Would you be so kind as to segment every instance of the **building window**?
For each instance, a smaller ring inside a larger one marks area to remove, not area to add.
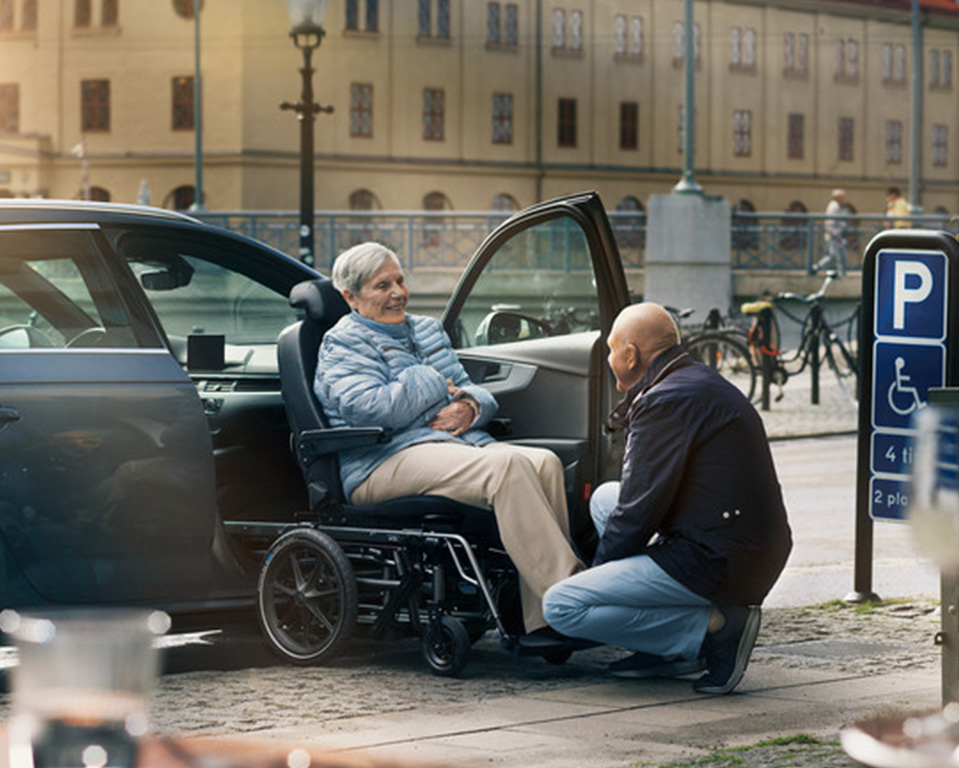
[[[625,150],[637,150],[639,145],[639,106],[637,102],[620,102],[620,149]]]
[[[903,126],[901,121],[891,120],[893,121],[886,121],[885,128],[885,156],[887,164],[901,164],[902,152]]]
[[[570,14],[570,48],[574,51],[583,51],[583,14],[581,10],[573,10]]]
[[[620,14],[615,16],[614,25],[614,52],[616,56],[625,56],[627,51],[627,16]]]
[[[355,137],[372,138],[373,107],[373,84],[361,83],[352,83],[350,87],[350,136]]]
[[[740,27],[732,27],[730,30],[730,66],[735,67],[741,66],[742,61],[742,35]]]
[[[118,0],[102,0],[101,13],[101,26],[106,27],[115,27],[118,23]]]
[[[37,23],[37,0],[23,0],[21,23],[22,30],[35,30]]]
[[[0,30],[5,31],[12,31],[14,28],[14,0],[0,0]]]
[[[450,39],[450,0],[419,0],[418,7],[418,28],[420,37],[434,37],[442,39]],[[435,2],[435,17],[436,23],[434,31],[433,22],[434,15],[433,10]]]
[[[934,124],[932,131],[932,165],[938,167],[943,167],[947,166],[948,147],[948,126],[945,124]]]
[[[518,5],[514,3],[507,3],[505,7],[505,20],[504,41],[506,45],[514,47],[518,45]]]
[[[931,87],[937,87],[940,83],[940,59],[938,50],[929,50],[929,61],[928,82]]]
[[[896,45],[894,51],[893,74],[893,80],[898,83],[904,83],[906,80],[906,49],[904,45]]]
[[[345,9],[346,15],[346,30],[359,30],[359,0],[346,0],[346,5]]]
[[[171,207],[175,210],[188,210],[193,204],[195,200],[195,188],[191,185],[183,185],[176,188],[169,193],[164,201],[164,207]]]
[[[628,52],[629,56],[635,58],[641,58],[644,52],[644,40],[643,19],[639,16],[633,16],[630,21]]]
[[[184,18],[191,19],[194,17],[194,0],[173,0],[174,11],[180,16]],[[202,9],[202,0],[200,0],[201,4]]]
[[[756,64],[756,31],[752,28],[747,28],[744,33],[743,40],[743,52],[742,63],[745,68],[755,68]]]
[[[884,82],[891,82],[893,78],[893,48],[892,44],[887,42],[882,45],[882,78]]]
[[[90,27],[92,14],[91,7],[91,0],[75,0],[74,5],[74,26],[77,28],[85,28]]]
[[[734,156],[741,157],[747,157],[751,155],[751,111],[747,110],[735,110],[733,117],[733,148]]]
[[[358,31],[360,28],[360,0],[346,0],[346,29],[352,31]],[[378,0],[366,0],[365,5],[366,10],[365,25],[364,29],[369,32],[374,32],[378,31],[378,13],[379,5]]]
[[[0,84],[0,133],[19,133],[19,84],[15,83],[9,83],[5,84]]]
[[[859,78],[859,45],[857,40],[848,39],[846,49],[847,54],[846,65],[846,75],[851,78]]]
[[[498,2],[489,2],[487,5],[487,43],[491,45],[499,45],[501,41],[501,4]]]
[[[194,130],[195,111],[194,107],[195,81],[193,76],[181,76],[172,78],[172,130]]]
[[[105,79],[81,80],[81,132],[106,132],[110,130],[110,81]]]
[[[807,33],[802,33],[797,36],[797,72],[802,75],[808,74],[809,68],[809,37]]]
[[[492,140],[494,144],[511,144],[513,140],[513,95],[509,93],[494,93],[492,104]]]
[[[497,47],[503,45],[514,47],[518,44],[518,6],[514,3],[508,3],[504,6],[499,2],[488,2],[487,7],[487,46]]]
[[[565,10],[562,8],[555,8],[553,14],[553,49],[564,49],[566,46],[566,33]]]
[[[784,72],[793,74],[796,70],[795,37],[794,33],[785,33],[783,41],[783,64]]]
[[[558,103],[558,135],[557,142],[560,147],[577,147],[577,103],[575,99],[561,98]]]
[[[943,50],[941,53],[941,85],[945,88],[951,88],[952,82],[952,51],[948,50]]]
[[[838,159],[841,161],[852,161],[854,157],[854,120],[851,118],[840,118],[838,122]]]
[[[682,66],[685,59],[685,51],[686,41],[685,26],[683,22],[675,22],[673,26],[673,62],[674,66]],[[700,64],[701,54],[701,29],[699,23],[694,23],[693,32],[693,53],[694,61],[697,66]]]
[[[423,139],[433,141],[444,141],[444,91],[440,89],[424,89],[423,94]]]
[[[800,113],[789,113],[787,120],[787,155],[789,159],[803,159],[804,155],[804,115]]]
[[[349,209],[352,211],[366,211],[379,210],[380,206],[375,194],[371,191],[367,189],[359,189],[352,192],[349,196]]]
[[[930,88],[947,88],[951,87],[952,74],[952,52],[949,50],[929,50],[928,80]]]
[[[371,32],[377,32],[379,27],[378,25],[379,19],[379,0],[367,0],[366,7],[366,31]]]
[[[494,196],[492,203],[492,211],[499,213],[511,213],[519,210],[519,205],[516,199],[511,195],[507,193],[501,193]]]

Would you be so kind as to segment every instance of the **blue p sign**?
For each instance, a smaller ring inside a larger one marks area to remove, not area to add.
[[[885,250],[878,255],[876,277],[876,335],[923,339],[940,341],[945,338],[946,326],[945,281],[946,265],[946,254],[933,252],[900,252]]]

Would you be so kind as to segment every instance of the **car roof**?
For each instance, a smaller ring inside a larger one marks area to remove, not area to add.
[[[87,220],[98,221],[122,219],[136,219],[144,223],[161,220],[187,222],[199,224],[198,220],[181,212],[140,205],[86,201],[37,198],[0,198],[0,218],[5,221],[21,220],[38,221],[66,221]]]

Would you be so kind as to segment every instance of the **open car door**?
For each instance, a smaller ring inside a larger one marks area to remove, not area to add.
[[[499,402],[497,417],[490,429],[496,438],[553,449],[564,461],[574,538],[585,547],[591,536],[587,500],[596,483],[618,474],[618,465],[609,469],[610,447],[603,428],[616,394],[614,381],[606,365],[605,341],[615,316],[629,301],[627,284],[613,234],[598,194],[590,192],[548,201],[516,214],[491,233],[476,252],[454,291],[442,320],[471,379],[493,393]]]

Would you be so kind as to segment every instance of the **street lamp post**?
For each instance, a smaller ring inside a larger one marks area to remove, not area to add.
[[[320,106],[314,102],[312,83],[312,54],[320,45],[325,32],[323,26],[328,0],[287,0],[287,7],[292,27],[290,33],[295,46],[303,53],[302,86],[300,101],[295,103],[283,102],[279,107],[284,110],[293,110],[297,114],[301,127],[300,166],[300,203],[299,258],[308,265],[314,265],[314,191],[313,148],[315,115],[320,112],[332,113],[333,106]]]

